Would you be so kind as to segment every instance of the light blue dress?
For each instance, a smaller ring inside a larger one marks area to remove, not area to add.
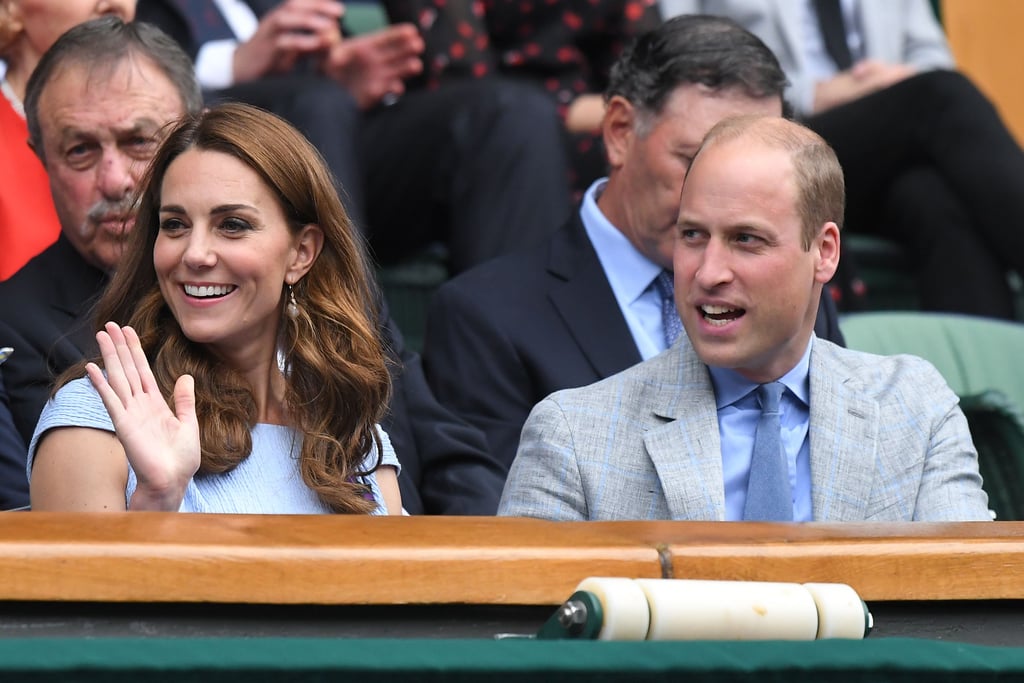
[[[251,454],[229,473],[210,475],[197,475],[189,482],[179,512],[195,512],[277,514],[315,514],[332,512],[302,480],[298,464],[301,438],[292,428],[270,424],[257,424],[252,431],[253,448]],[[30,480],[35,450],[40,437],[47,430],[60,427],[85,427],[114,432],[113,425],[99,395],[88,378],[79,378],[68,383],[45,405],[29,446],[27,472]],[[399,468],[398,460],[387,434],[378,426],[383,448],[382,464]],[[383,498],[373,473],[364,478],[378,506],[372,514],[386,514]],[[129,464],[126,505],[137,485],[135,473]],[[376,460],[376,450],[372,447],[361,469],[371,468]]]

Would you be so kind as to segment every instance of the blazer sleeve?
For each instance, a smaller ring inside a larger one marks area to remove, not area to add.
[[[462,281],[454,280],[438,290],[433,299],[428,315],[424,349],[424,361],[428,382],[440,401],[485,434],[492,455],[506,472],[515,457],[523,425],[535,403],[531,390],[531,383],[514,344],[502,328],[500,311],[488,310],[487,303],[464,293]]]
[[[959,405],[959,400],[938,372],[930,365],[925,364],[928,372],[918,384],[917,395],[937,408],[913,515],[914,521],[991,521],[987,495],[982,488],[982,480],[979,472],[977,452],[972,441],[967,421]]]
[[[552,396],[537,404],[531,413],[523,429],[521,442],[504,487],[498,514],[503,516],[530,517],[562,521],[581,521],[589,518],[581,474],[574,449],[571,428],[560,405]]]
[[[911,65],[922,71],[936,69],[950,69],[955,67],[954,59],[949,47],[944,30],[934,13],[928,0],[906,0],[908,3],[903,40],[904,44],[903,59],[904,63]]]
[[[21,334],[22,330],[0,322],[0,339],[15,349],[15,353],[0,367],[0,374],[5,385],[5,398],[8,398],[9,411],[16,429],[22,441],[27,444],[31,438],[40,414],[51,392],[53,378],[42,349],[38,345],[31,342],[28,334]],[[31,331],[34,325],[46,325],[46,321],[35,320],[30,313],[26,313],[23,324],[26,331]]]

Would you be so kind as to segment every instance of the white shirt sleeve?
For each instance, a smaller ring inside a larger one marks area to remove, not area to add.
[[[230,39],[207,42],[201,46],[196,59],[195,70],[198,81],[204,89],[219,89],[228,87],[234,84],[233,61],[234,53],[238,46],[238,41]]]

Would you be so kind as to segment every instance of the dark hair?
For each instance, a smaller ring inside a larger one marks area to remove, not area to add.
[[[735,87],[741,88],[750,96],[759,98],[776,95],[782,99],[787,80],[775,55],[760,39],[729,18],[707,15],[681,15],[665,21],[656,28],[637,37],[625,50],[612,67],[608,86],[604,94],[606,101],[617,95],[650,114],[659,115],[669,96],[680,86],[690,83],[703,85],[713,90]]]
[[[30,142],[41,156],[44,150],[39,121],[39,102],[42,92],[55,74],[72,66],[88,65],[90,69],[110,69],[133,57],[146,57],[160,69],[175,86],[187,113],[194,114],[202,110],[203,100],[190,58],[175,42],[158,28],[143,22],[125,22],[117,16],[105,16],[76,25],[60,36],[44,54],[27,82],[24,106]]]
[[[218,361],[204,346],[186,338],[161,293],[153,263],[163,180],[171,163],[192,148],[230,155],[255,171],[276,196],[293,234],[310,224],[318,224],[325,238],[322,249],[307,273],[292,287],[299,311],[295,316],[285,313],[286,288],[281,288],[279,348],[284,360],[285,400],[290,425],[301,435],[300,470],[304,481],[333,511],[369,513],[375,505],[363,497],[366,488],[359,482],[364,458],[375,446],[378,466],[384,451],[376,425],[385,413],[390,393],[390,380],[377,317],[378,293],[361,238],[347,215],[322,157],[301,133],[278,116],[252,106],[232,102],[183,118],[162,143],[143,181],[135,227],[130,233],[121,263],[96,307],[97,327],[110,320],[136,329],[164,396],[171,396],[177,377],[188,373],[196,379],[196,405],[201,431],[201,473],[220,473],[231,470],[251,454],[251,430],[257,420],[256,403],[249,385],[240,373]],[[79,367],[62,375],[62,383],[82,374]]]

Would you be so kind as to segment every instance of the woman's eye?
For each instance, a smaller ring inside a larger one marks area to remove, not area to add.
[[[238,233],[247,231],[251,229],[251,226],[248,222],[238,218],[227,218],[221,222],[221,229],[228,233]]]
[[[168,218],[160,222],[160,230],[164,232],[170,232],[168,233],[179,232],[185,228],[184,222],[176,218]]]

